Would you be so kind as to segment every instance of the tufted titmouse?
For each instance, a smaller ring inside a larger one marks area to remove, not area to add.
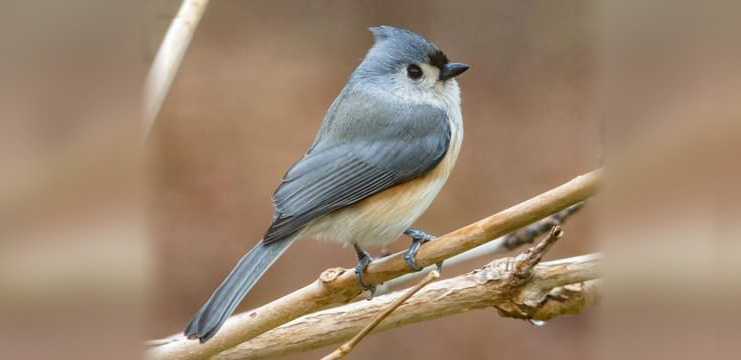
[[[446,181],[458,156],[463,134],[459,86],[454,78],[469,68],[466,64],[449,63],[444,53],[423,37],[410,31],[389,26],[370,28],[375,38],[374,44],[329,109],[314,142],[304,156],[289,169],[273,196],[275,210],[272,222],[262,240],[244,256],[210,298],[197,312],[184,331],[186,337],[204,342],[213,336],[260,277],[296,239],[305,238],[324,239],[354,245],[359,260],[355,273],[361,286],[372,291],[363,281],[363,272],[372,259],[360,246],[389,244],[404,233],[414,240],[405,257],[412,270],[419,270],[414,259],[421,243],[430,240],[432,236],[410,227],[429,206]]]

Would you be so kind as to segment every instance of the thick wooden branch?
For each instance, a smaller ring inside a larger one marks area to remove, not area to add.
[[[324,271],[318,280],[277,300],[250,311],[231,317],[214,337],[204,344],[177,336],[150,350],[147,355],[153,359],[201,359],[210,357],[302,316],[334,305],[346,303],[362,292],[356,281],[353,270],[333,268]],[[422,246],[417,256],[418,265],[425,267],[444,260],[490,241],[573,205],[582,202],[598,193],[602,173],[598,170],[578,177],[560,186],[496,214],[443,236]],[[410,272],[401,252],[370,263],[365,278],[371,284],[379,284]]]
[[[514,258],[498,259],[480,269],[464,275],[431,284],[409,299],[379,325],[373,332],[378,332],[418,322],[478,309],[495,308],[502,316],[535,321],[545,321],[561,315],[576,314],[596,303],[599,299],[598,286],[595,280],[599,275],[601,259],[594,255],[578,257],[536,265],[549,244],[541,248],[534,248],[529,252]],[[406,290],[374,298],[370,301],[361,301],[307,315],[288,323],[216,356],[218,360],[257,359],[273,357],[304,351],[347,340],[363,328],[382,311],[404,294]]]

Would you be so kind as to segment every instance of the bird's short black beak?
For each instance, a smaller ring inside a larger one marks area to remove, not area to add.
[[[450,63],[445,65],[444,65],[439,77],[440,80],[443,81],[456,77],[464,72],[469,69],[469,65],[464,64],[460,63]]]

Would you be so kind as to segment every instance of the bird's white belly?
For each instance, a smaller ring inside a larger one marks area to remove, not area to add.
[[[299,234],[299,238],[312,238],[348,244],[356,243],[361,246],[370,245],[383,245],[393,242],[425,212],[444,185],[448,178],[457,159],[462,139],[462,124],[459,111],[451,117],[451,144],[446,155],[434,170],[425,175],[386,190],[345,208],[341,209],[317,219],[308,224],[304,230]]]

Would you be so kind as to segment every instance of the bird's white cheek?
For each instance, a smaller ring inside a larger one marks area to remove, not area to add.
[[[436,67],[428,64],[422,64],[421,67],[425,75],[424,84],[428,87],[432,87],[436,84],[439,79],[440,74],[440,70]]]

